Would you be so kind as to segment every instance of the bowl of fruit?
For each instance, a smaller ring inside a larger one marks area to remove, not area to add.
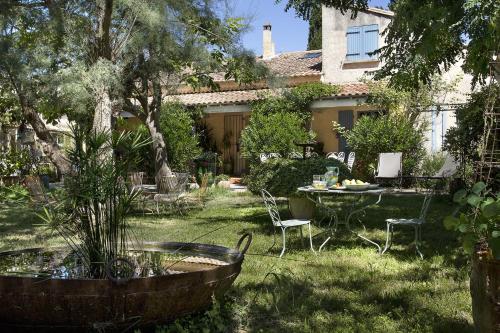
[[[370,184],[366,182],[364,182],[360,180],[352,179],[354,180],[345,180],[343,183],[344,186],[349,190],[365,190],[369,188]]]

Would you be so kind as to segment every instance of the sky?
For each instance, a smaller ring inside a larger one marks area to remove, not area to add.
[[[277,53],[289,51],[295,51],[306,50],[307,46],[308,26],[308,22],[296,17],[293,10],[286,12],[284,10],[286,0],[283,0],[280,4],[275,4],[275,0],[230,0],[229,3],[232,3],[233,12],[231,16],[243,17],[247,19],[250,25],[249,30],[242,37],[242,43],[244,47],[252,51],[257,55],[262,55],[262,27],[264,23],[269,22],[272,24],[272,37],[275,44],[275,48]],[[369,3],[372,7],[378,6],[387,7],[388,0],[370,0]]]

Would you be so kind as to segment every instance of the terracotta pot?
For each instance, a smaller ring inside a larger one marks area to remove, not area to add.
[[[472,308],[475,331],[481,333],[500,332],[500,260],[493,259],[488,251],[475,251],[472,257],[472,264],[470,280],[470,289],[472,300]]]
[[[315,210],[315,204],[310,200],[305,197],[289,197],[288,201],[289,205],[289,210],[292,215],[295,219],[305,219],[309,220],[313,218]]]

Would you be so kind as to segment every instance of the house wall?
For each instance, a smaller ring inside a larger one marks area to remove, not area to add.
[[[322,8],[322,59],[323,81],[329,83],[337,83],[358,81],[364,75],[366,71],[372,71],[380,68],[380,63],[378,60],[374,61],[369,61],[363,60],[350,62],[346,61],[347,45],[347,37],[346,35],[348,27],[378,24],[379,28],[378,48],[384,45],[384,39],[381,34],[390,22],[390,17],[380,14],[368,12],[359,12],[355,19],[351,19],[349,12],[344,15],[338,10],[324,6]]]
[[[366,111],[374,111],[373,107],[363,105],[358,106],[346,107],[347,106],[316,109],[313,112],[313,117],[311,125],[312,129],[317,135],[317,141],[324,143],[323,151],[326,153],[339,151],[339,140],[335,131],[334,133],[332,126],[334,121],[338,122],[339,111],[353,111],[354,124],[359,117],[359,112]]]

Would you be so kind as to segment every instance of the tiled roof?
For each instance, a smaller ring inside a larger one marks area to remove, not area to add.
[[[195,93],[187,94],[171,95],[166,99],[170,101],[178,101],[183,104],[193,106],[197,105],[201,106],[216,105],[247,104],[246,103],[260,99],[263,96],[276,90],[266,89],[257,89],[253,90],[241,90],[217,92]],[[368,93],[368,85],[361,83],[349,83],[341,85],[343,91],[331,97],[357,97],[366,96]]]

